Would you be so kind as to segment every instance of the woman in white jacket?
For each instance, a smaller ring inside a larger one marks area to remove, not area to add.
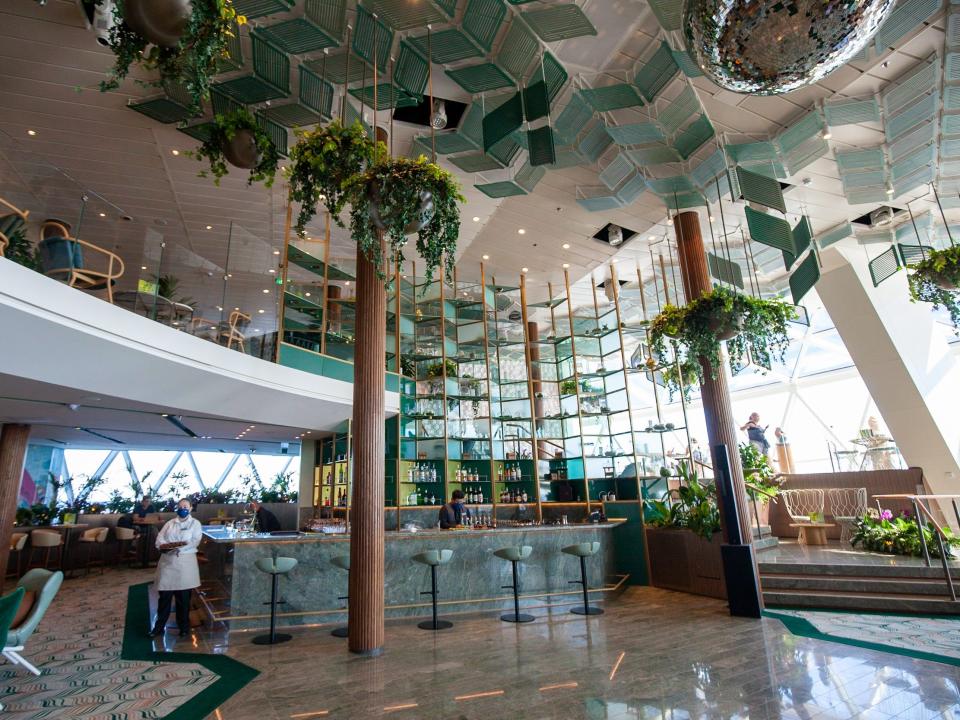
[[[176,598],[176,615],[181,637],[190,633],[189,615],[191,591],[200,585],[197,550],[202,538],[201,523],[190,515],[192,509],[190,501],[183,499],[178,502],[177,517],[164,524],[156,539],[156,546],[161,553],[157,569],[156,584],[159,595],[156,621],[149,635],[153,637],[163,634],[174,598]]]

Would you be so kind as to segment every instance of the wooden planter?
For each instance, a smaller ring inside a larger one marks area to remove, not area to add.
[[[727,598],[722,570],[721,551],[722,534],[717,533],[708,541],[686,529],[648,527],[645,531],[649,554],[651,584],[656,587],[718,598]]]

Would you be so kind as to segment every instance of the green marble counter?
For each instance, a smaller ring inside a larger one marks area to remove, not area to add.
[[[576,602],[579,586],[567,582],[579,578],[579,559],[559,552],[562,547],[580,542],[599,541],[602,549],[586,562],[593,603],[622,581],[614,551],[613,530],[623,522],[615,520],[606,523],[557,526],[524,526],[479,530],[426,530],[386,533],[385,588],[387,617],[422,616],[429,614],[429,597],[419,594],[429,588],[430,569],[409,559],[424,550],[444,548],[454,551],[452,561],[438,569],[441,614],[507,608],[513,604],[511,592],[500,587],[511,583],[511,564],[493,555],[495,550],[512,545],[532,545],[532,556],[519,566],[523,607]],[[221,529],[205,528],[203,549],[209,561],[200,567],[205,581],[220,581],[230,597],[229,621],[233,630],[263,627],[268,621],[269,577],[255,568],[257,558],[275,556],[294,557],[298,562],[297,567],[280,581],[280,591],[285,604],[279,607],[279,623],[286,625],[346,622],[346,602],[337,598],[347,594],[347,573],[330,564],[333,557],[349,554],[350,536],[313,534],[290,537],[231,537]]]

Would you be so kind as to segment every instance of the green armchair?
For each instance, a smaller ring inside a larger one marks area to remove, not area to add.
[[[22,587],[17,587],[13,592],[6,596],[0,598],[0,647],[5,646],[9,627],[15,616],[22,599],[25,592]],[[4,706],[0,704],[0,711],[4,710]]]
[[[17,587],[36,593],[36,598],[33,606],[25,620],[16,628],[9,630],[1,654],[12,663],[22,665],[35,675],[41,675],[40,670],[18,654],[23,651],[26,643],[42,619],[57,593],[63,581],[63,573],[59,571],[53,572],[44,569],[36,568],[27,572],[17,583]]]

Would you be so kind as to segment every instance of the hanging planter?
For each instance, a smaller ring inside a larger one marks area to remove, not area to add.
[[[926,253],[926,257],[909,268],[913,271],[909,274],[908,282],[911,300],[931,303],[936,308],[943,307],[948,311],[955,328],[960,328],[960,305],[956,293],[960,280],[960,246],[952,246],[943,250],[932,250]]]
[[[673,401],[675,393],[682,392],[685,401],[691,400],[690,387],[698,382],[698,363],[694,360],[689,358],[678,364],[673,363],[661,369],[661,376],[668,389],[670,401]]]
[[[443,265],[448,278],[452,278],[452,266],[460,224],[459,203],[464,201],[455,178],[448,172],[422,157],[415,160],[404,158],[389,158],[372,166],[365,172],[350,179],[345,189],[352,196],[351,229],[354,239],[382,276],[385,259],[378,241],[376,228],[385,232],[392,259],[403,261],[403,248],[413,227],[417,231],[416,251],[424,261],[427,284],[431,281],[436,270]],[[376,197],[376,211],[371,208]],[[381,225],[374,224],[374,214]]]
[[[720,341],[727,341],[730,357],[741,357],[749,348],[758,363],[769,367],[773,359],[782,360],[789,343],[786,323],[797,315],[794,308],[781,300],[756,298],[740,294],[724,287],[717,287],[681,308],[667,304],[651,323],[651,341],[654,352],[664,357],[668,339],[676,350],[682,368],[695,371],[702,380],[702,369],[698,359],[705,361],[714,378],[721,368]]]
[[[186,88],[192,100],[191,111],[198,114],[202,109],[202,101],[208,97],[211,80],[218,70],[218,63],[229,54],[228,43],[233,34],[234,22],[245,24],[246,18],[236,13],[230,0],[115,0],[113,11],[115,22],[109,33],[109,45],[115,56],[115,63],[107,78],[100,85],[101,92],[116,89],[129,73],[131,65],[137,64],[146,70],[159,73],[158,80],[146,84],[161,87],[167,83],[178,83]]]
[[[215,184],[219,185],[220,179],[228,173],[227,163],[239,168],[249,170],[248,184],[263,182],[266,187],[272,187],[280,158],[279,152],[270,138],[260,127],[252,114],[245,109],[238,109],[225,114],[215,116],[209,136],[196,151],[190,151],[188,155],[209,162],[209,171],[214,177]],[[206,178],[208,171],[204,170],[198,174]]]
[[[324,204],[339,227],[345,227],[339,216],[350,198],[345,191],[347,181],[361,173],[373,162],[375,156],[387,156],[387,151],[382,143],[375,144],[368,136],[359,120],[346,127],[337,119],[324,127],[319,127],[312,131],[298,132],[298,141],[291,151],[290,186],[291,198],[301,204],[296,227],[297,233],[302,236],[308,223],[314,218],[318,204]]]

